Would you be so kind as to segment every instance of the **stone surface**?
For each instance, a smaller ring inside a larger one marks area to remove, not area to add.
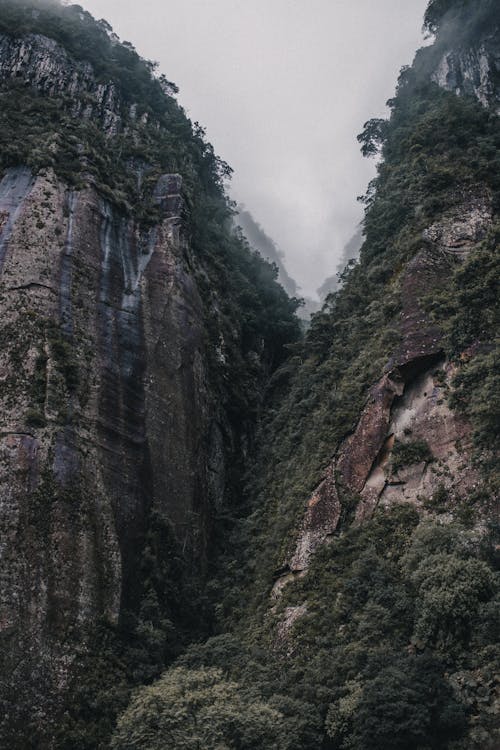
[[[450,499],[463,498],[477,486],[478,475],[470,466],[469,458],[470,448],[470,427],[448,408],[447,397],[453,374],[452,368],[445,362],[441,362],[415,378],[406,388],[404,394],[392,410],[385,447],[369,475],[362,493],[364,513],[371,512],[377,504],[387,507],[404,502],[411,502],[423,511],[423,503],[430,500],[441,487]],[[426,441],[432,460],[409,465],[394,473],[391,464],[391,451],[396,441],[403,444],[417,440]]]
[[[396,348],[378,382],[373,385],[354,431],[343,442],[332,459],[325,476],[308,502],[294,543],[272,588],[272,599],[278,599],[286,585],[296,577],[304,575],[316,550],[330,539],[337,529],[341,515],[340,490],[360,498],[356,514],[358,523],[368,518],[379,504],[386,507],[403,502],[411,502],[422,510],[424,501],[431,499],[438,490],[456,501],[464,498],[477,485],[478,477],[470,467],[470,427],[451,412],[446,402],[452,379],[451,366],[444,361],[442,333],[425,310],[423,299],[434,290],[438,291],[456,264],[461,262],[484,238],[492,222],[491,197],[477,186],[455,195],[455,204],[435,223],[423,232],[421,250],[411,259],[401,274],[402,310],[399,325],[401,343]],[[425,440],[434,460],[406,467],[395,475],[392,470],[391,455],[396,441]]]
[[[296,542],[277,579],[272,592],[272,598],[278,598],[284,586],[295,577],[301,575],[307,570],[310,559],[318,548],[327,541],[336,530],[340,518],[341,508],[337,490],[333,464],[326,470],[324,478],[307,502],[305,513],[297,537]]]
[[[116,623],[133,596],[148,514],[153,510],[168,521],[186,552],[202,565],[209,536],[212,507],[223,502],[226,446],[219,413],[207,383],[205,318],[192,270],[194,262],[179,219],[181,181],[177,175],[165,176],[157,193],[164,217],[154,228],[144,228],[120,213],[90,189],[72,192],[49,171],[33,179],[24,171],[8,171],[0,185],[0,204],[9,215],[0,238],[5,253],[0,278],[0,385],[0,634],[14,645],[3,652],[2,672],[11,674],[15,663],[21,683],[38,668],[40,689],[54,697],[68,682],[74,654],[73,637],[79,638],[102,617]],[[78,374],[76,386],[70,379],[74,369]]]
[[[53,40],[37,34],[30,34],[20,38],[14,38],[0,34],[0,80],[5,81],[12,80],[18,83],[22,81],[34,87],[43,95],[67,97],[72,114],[77,117],[95,120],[108,135],[114,135],[122,128],[124,115],[126,111],[114,83],[110,82],[102,83],[96,80],[92,66],[88,63],[74,60],[59,43]]]
[[[276,636],[274,642],[274,649],[289,658],[293,655],[296,647],[293,637],[293,627],[300,618],[307,614],[307,603],[302,605],[291,607],[286,607],[282,617],[276,627]]]
[[[464,194],[457,196],[457,205],[443,215],[440,220],[425,230],[422,237],[442,255],[445,254],[454,257],[465,258],[485,237],[488,229],[492,222],[492,203],[490,194],[476,187]]]
[[[468,95],[475,96],[483,106],[492,108],[500,113],[500,97],[497,83],[500,72],[500,48],[495,34],[485,38],[482,44],[475,48],[467,48],[460,51],[454,50],[444,51],[431,77],[438,85],[447,90],[452,91],[459,95]]]
[[[0,657],[0,671],[10,679],[0,686],[0,701],[29,685],[26,705],[35,706],[40,726],[54,717],[71,678],[75,656],[100,620],[117,625],[125,610],[134,608],[141,572],[140,561],[147,529],[153,513],[167,523],[188,563],[202,574],[210,543],[213,511],[224,504],[227,456],[236,440],[209,380],[208,323],[195,277],[207,274],[192,253],[184,220],[183,182],[180,174],[163,174],[158,180],[152,196],[161,217],[155,224],[142,225],[101,197],[93,187],[72,189],[48,169],[35,176],[25,167],[6,170],[0,179],[0,573],[0,636],[5,646]],[[57,96],[75,117],[91,118],[109,138],[119,133],[129,118],[138,119],[137,109],[122,100],[114,83],[98,81],[90,64],[76,61],[56,42],[36,34],[14,38],[0,35],[0,79],[20,81],[35,87],[41,96]],[[131,167],[140,181],[148,167],[138,159]]]

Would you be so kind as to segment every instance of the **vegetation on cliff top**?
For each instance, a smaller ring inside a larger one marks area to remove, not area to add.
[[[424,28],[431,33],[441,33],[447,26],[453,25],[454,42],[473,37],[488,28],[491,32],[491,22],[498,24],[498,10],[496,0],[430,0],[424,18]]]

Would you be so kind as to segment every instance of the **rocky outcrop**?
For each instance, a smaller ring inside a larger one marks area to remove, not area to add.
[[[362,493],[364,513],[378,504],[389,508],[394,503],[410,502],[423,511],[434,506],[441,511],[452,510],[456,499],[465,497],[476,489],[479,482],[478,475],[470,465],[470,426],[451,411],[446,402],[454,371],[447,362],[439,362],[436,367],[426,370],[408,385],[402,398],[393,406],[386,444],[365,483]],[[409,446],[416,444],[425,446],[428,455],[397,468],[390,462],[394,445]]]
[[[39,34],[30,34],[20,38],[0,35],[0,81],[7,82],[23,83],[34,87],[42,95],[61,98],[67,101],[67,105],[73,115],[97,122],[104,132],[114,136],[122,127],[125,114],[134,114],[135,110],[125,107],[114,82],[99,82],[90,63],[74,60],[59,43]]]
[[[432,80],[444,89],[454,92],[459,95],[467,95],[476,97],[483,106],[491,108],[500,114],[500,94],[498,88],[498,77],[500,73],[500,49],[498,45],[498,41],[494,35],[485,39],[479,47],[445,51],[441,56],[435,70],[431,76]]]
[[[302,576],[307,570],[311,558],[319,547],[325,543],[336,531],[341,513],[341,506],[337,490],[335,475],[335,467],[333,464],[326,470],[324,478],[307,503],[295,544],[292,548],[283,567],[277,573],[277,579],[272,591],[272,598],[278,598],[286,585],[296,577]]]
[[[14,169],[5,175],[0,183],[0,270],[2,269],[9,240],[24,201],[28,195],[33,185],[33,177],[30,170],[24,166],[20,168]]]
[[[479,187],[477,186],[456,196],[456,205],[442,216],[440,220],[425,230],[423,234],[423,239],[437,250],[440,256],[446,255],[463,259],[485,238],[488,230],[491,225],[493,213],[491,196]]]
[[[178,175],[164,175],[154,195],[164,217],[156,226],[144,228],[103,200],[91,187],[77,192],[68,188],[49,171],[34,178],[27,169],[8,170],[0,184],[2,266],[0,280],[1,329],[0,372],[0,508],[1,562],[0,636],[11,645],[4,650],[2,673],[12,675],[11,690],[37,671],[39,691],[53,697],[63,692],[74,661],[74,642],[101,618],[117,623],[124,608],[132,607],[147,520],[153,511],[168,521],[187,553],[203,561],[212,503],[222,503],[225,447],[221,429],[215,441],[214,425],[224,423],[208,387],[205,325],[201,300],[192,272],[194,262],[179,219],[181,181]]]
[[[402,306],[399,328],[401,342],[387,364],[386,371],[371,389],[356,428],[342,443],[326,470],[324,477],[307,503],[304,516],[294,542],[278,572],[272,595],[276,600],[288,582],[305,573],[316,550],[333,538],[341,517],[341,495],[358,496],[356,516],[358,523],[371,515],[379,504],[387,507],[404,502],[411,502],[425,513],[424,505],[439,496],[443,511],[475,489],[478,479],[469,462],[470,426],[448,409],[447,400],[454,369],[444,359],[442,333],[425,310],[423,299],[443,284],[455,264],[461,262],[484,238],[492,222],[491,197],[479,188],[455,195],[455,205],[423,232],[421,249],[408,264],[401,278]],[[394,469],[393,454],[395,446],[415,444],[426,446],[425,458]]]
[[[49,168],[34,175],[26,166],[5,170],[0,181],[0,485],[0,633],[3,643],[0,671],[9,678],[0,688],[2,714],[22,709],[14,696],[28,685],[24,710],[37,712],[36,726],[46,729],[63,703],[64,693],[74,675],[77,649],[85,649],[97,623],[119,624],[125,612],[137,610],[145,539],[154,517],[162,519],[182,553],[186,565],[203,573],[210,543],[213,512],[224,505],[227,457],[235,439],[211,381],[206,309],[195,278],[207,275],[190,248],[181,174],[162,174],[152,190],[147,224],[99,193],[91,179],[85,187],[70,186]],[[137,106],[124,99],[115,82],[100,81],[89,63],[73,59],[59,43],[35,33],[17,38],[0,34],[0,81],[34,88],[40,97],[55,97],[72,116],[91,121],[111,139],[139,118]],[[130,164],[140,181],[152,168],[139,159]],[[11,713],[10,725],[25,721]]]

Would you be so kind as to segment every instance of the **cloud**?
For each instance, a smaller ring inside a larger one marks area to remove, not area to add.
[[[385,101],[392,96],[400,66],[409,63],[422,40],[420,31],[427,0],[252,0],[184,0],[180,3],[157,0],[82,0],[82,5],[99,18],[104,16],[123,39],[131,40],[142,55],[158,61],[163,72],[180,87],[179,100],[193,120],[202,122],[217,152],[235,169],[232,191],[236,201],[244,203],[285,254],[287,268],[306,294],[312,294],[335,270],[343,249],[363,215],[355,197],[363,193],[374,172],[374,164],[361,158],[356,136],[368,118],[385,115]]]

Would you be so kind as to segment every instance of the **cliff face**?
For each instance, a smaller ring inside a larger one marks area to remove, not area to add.
[[[182,588],[180,568],[201,581],[211,552],[213,517],[228,501],[227,463],[241,440],[248,440],[253,417],[249,409],[245,421],[227,390],[238,391],[237,378],[224,375],[228,319],[232,346],[246,356],[240,337],[241,319],[231,311],[231,291],[209,286],[214,270],[192,250],[191,237],[193,232],[181,174],[160,172],[142,156],[129,158],[125,165],[140,196],[134,210],[103,196],[84,151],[89,145],[82,141],[76,148],[80,184],[68,184],[51,165],[35,171],[24,165],[6,167],[0,180],[0,306],[1,312],[0,391],[0,499],[2,675],[3,736],[10,747],[25,747],[27,732],[43,747],[53,744],[60,713],[84,656],[93,656],[91,641],[102,622],[119,632],[124,620],[138,618],[144,597],[157,616],[147,615],[149,629],[158,619],[160,652],[177,617],[176,605],[164,588]],[[0,34],[0,84],[3,91],[21,91],[38,102],[53,100],[72,121],[81,121],[114,144],[118,137],[130,138],[136,152],[147,139],[149,116],[124,97],[115,81],[99,81],[90,62],[76,59],[56,41],[36,32],[20,36]],[[261,336],[257,352],[251,350],[252,371],[243,375],[254,388],[269,366],[270,351]],[[149,180],[150,195],[143,199],[150,213],[147,220],[138,219],[143,183]],[[166,574],[154,572],[170,554],[174,561]],[[254,261],[246,247],[237,246],[249,269]],[[278,296],[285,296],[269,268],[269,282]],[[169,126],[155,121],[150,136]],[[190,194],[191,211],[201,208]],[[163,657],[158,657],[152,671],[160,669]],[[31,133],[34,124],[21,123]]]
[[[2,634],[17,643],[10,658],[29,657],[33,665],[42,653],[51,663],[50,671],[61,676],[71,661],[58,640],[67,632],[94,624],[101,616],[117,623],[122,607],[132,607],[136,595],[138,559],[152,509],[167,518],[180,538],[203,559],[211,506],[223,502],[224,448],[207,382],[203,316],[199,292],[188,268],[189,250],[180,226],[180,176],[164,176],[155,193],[163,215],[162,222],[148,229],[139,226],[90,189],[73,192],[50,172],[34,178],[26,168],[8,170],[0,185],[3,223],[1,292],[2,318],[2,404],[0,493],[2,512]]]
[[[54,96],[63,95],[72,99],[72,112],[74,116],[96,121],[107,135],[116,135],[122,125],[123,103],[113,82],[101,83],[97,81],[91,63],[74,60],[63,47],[54,40],[39,34],[29,34],[21,38],[14,38],[0,34],[0,75],[4,82],[10,79],[33,86],[42,95]]]
[[[294,541],[285,551],[273,589],[273,599],[279,596],[287,583],[305,574],[316,551],[332,539],[342,519],[341,494],[355,495],[359,500],[356,513],[358,523],[371,517],[377,507],[386,508],[403,503],[410,503],[426,516],[433,497],[446,497],[453,500],[448,507],[449,519],[453,518],[453,506],[465,501],[479,489],[481,480],[473,461],[472,426],[465,417],[447,405],[459,367],[447,360],[445,334],[423,302],[447,287],[448,280],[469,257],[480,248],[496,222],[491,189],[480,183],[471,186],[459,185],[449,190],[446,209],[439,213],[434,222],[420,231],[417,251],[397,276],[402,309],[393,327],[399,344],[391,353],[380,379],[369,390],[364,407],[354,429],[340,444],[320,483],[306,503],[305,512]],[[419,81],[428,80],[459,97],[474,97],[490,112],[499,113],[499,58],[498,33],[490,29],[478,39],[457,45],[446,25],[434,45],[419,51],[413,66]],[[462,359],[469,360],[476,355],[473,347],[461,353]],[[406,452],[409,460],[398,462],[397,451]],[[308,609],[302,604],[301,615]],[[414,456],[411,446],[417,446]]]
[[[476,97],[483,106],[491,108],[498,113],[500,112],[500,95],[498,89],[498,81],[500,73],[500,48],[497,36],[491,29],[479,40],[475,40],[474,46],[466,45],[461,49],[453,48],[453,44],[443,44],[444,48],[440,53],[437,65],[431,75],[432,80],[444,89],[452,91],[458,95],[467,95]]]
[[[371,516],[376,508],[406,503],[414,504],[424,514],[423,501],[441,492],[459,502],[478,490],[479,478],[471,463],[471,427],[464,418],[450,409],[447,402],[456,368],[446,359],[443,333],[423,307],[422,300],[443,288],[453,271],[477,249],[493,225],[491,198],[488,193],[477,189],[455,196],[456,204],[421,233],[421,248],[401,274],[402,309],[397,322],[399,345],[391,355],[380,380],[371,387],[364,407],[354,430],[340,445],[320,484],[309,500],[295,546],[283,564],[283,572],[274,585],[275,594],[296,575],[302,576],[317,549],[333,537],[341,519],[340,490],[359,497],[356,518],[360,521]],[[395,446],[410,446],[420,444],[420,450],[401,466],[393,456]]]

